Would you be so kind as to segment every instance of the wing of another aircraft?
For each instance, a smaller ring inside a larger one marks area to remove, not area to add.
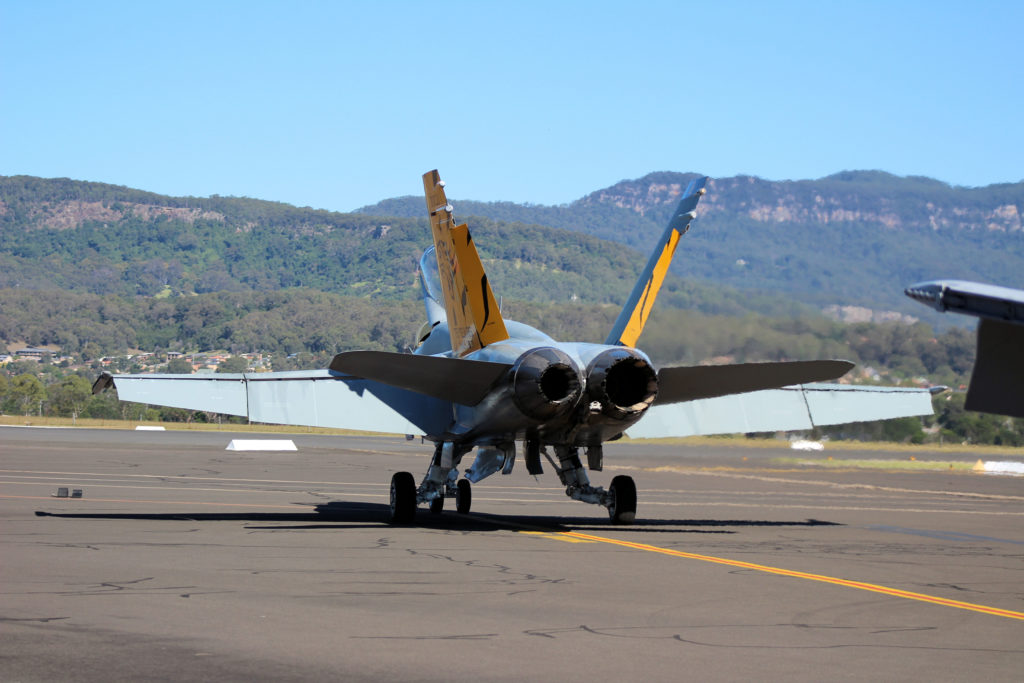
[[[977,332],[977,354],[965,403],[967,410],[1024,418],[1024,291],[1004,287],[964,281],[948,280],[925,282],[913,285],[905,290],[907,296],[943,312],[947,311],[981,317]]]
[[[819,426],[932,414],[931,392],[925,389],[829,384],[806,384],[797,386],[710,398],[665,405],[656,405],[648,410],[645,418],[626,431],[630,438],[657,438],[753,432],[804,430]]]

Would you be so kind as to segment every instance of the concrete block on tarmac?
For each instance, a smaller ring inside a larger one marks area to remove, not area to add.
[[[297,448],[292,440],[245,440],[235,439],[230,442],[225,450],[238,451],[297,451]]]

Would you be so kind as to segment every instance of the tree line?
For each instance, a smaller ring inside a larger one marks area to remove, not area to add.
[[[123,355],[131,349],[189,351],[222,349],[235,353],[255,352],[331,354],[351,349],[408,350],[423,319],[422,302],[411,292],[402,300],[385,301],[300,289],[265,292],[225,292],[164,298],[104,296],[85,293],[0,289],[0,340],[38,346],[52,345],[89,363],[102,356]],[[640,346],[659,364],[696,364],[718,358],[731,362],[825,358],[843,358],[900,378],[923,376],[943,384],[965,383],[974,361],[974,333],[957,327],[937,335],[925,323],[840,323],[821,316],[771,317],[753,314],[741,316],[708,314],[697,311],[656,308],[640,341]],[[501,310],[506,317],[536,326],[559,340],[602,342],[620,310],[617,305],[574,302],[551,304],[504,300]]]

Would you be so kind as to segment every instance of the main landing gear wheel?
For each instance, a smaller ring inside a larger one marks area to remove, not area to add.
[[[431,513],[435,514],[439,514],[443,511],[444,505],[444,495],[439,495],[431,500],[429,504],[429,509]]]
[[[470,510],[472,498],[472,494],[471,485],[469,481],[465,479],[461,479],[457,482],[456,489],[456,511],[461,514],[467,514]]]
[[[611,503],[608,508],[610,518],[613,524],[631,524],[635,519],[637,504],[637,495],[635,483],[631,477],[623,475],[614,477],[609,488]]]
[[[409,524],[414,520],[416,509],[416,485],[412,474],[405,472],[397,472],[392,476],[390,491],[390,514],[389,523],[397,525],[404,525]]]

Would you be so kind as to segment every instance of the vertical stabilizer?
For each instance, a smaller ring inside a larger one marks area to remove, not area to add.
[[[706,176],[693,180],[689,183],[680,202],[665,231],[658,242],[605,343],[630,347],[634,347],[646,323],[654,304],[658,292],[667,274],[668,269],[681,236],[687,232],[691,221],[695,216],[695,209],[700,198],[705,192]]]
[[[968,410],[1024,418],[1024,340],[1024,325],[984,317],[980,322],[977,331],[977,353],[964,408]]]
[[[467,225],[454,225],[453,208],[448,202],[438,172],[434,170],[423,175],[423,180],[426,200],[431,226],[453,354],[460,357],[490,344],[510,338],[470,234]]]

